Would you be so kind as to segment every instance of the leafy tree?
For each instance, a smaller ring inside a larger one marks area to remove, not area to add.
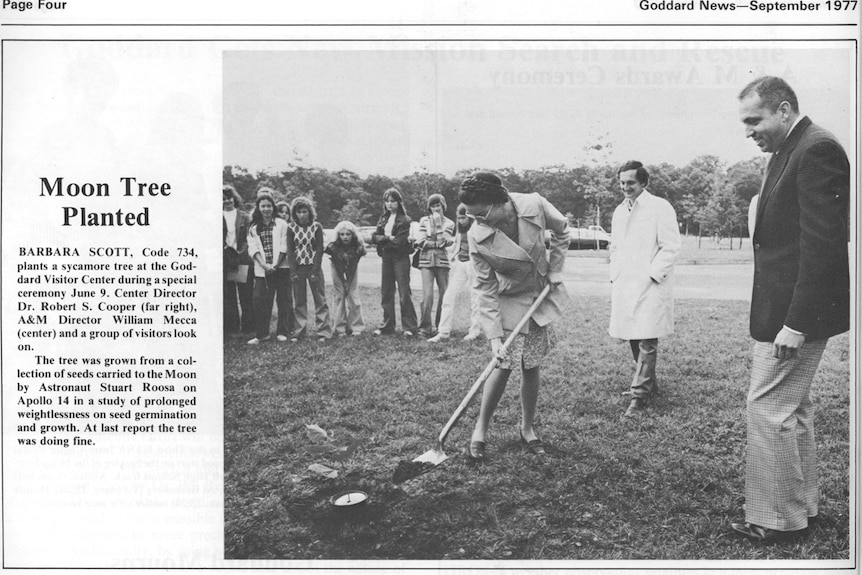
[[[728,169],[728,177],[734,188],[734,192],[736,196],[736,203],[738,208],[743,215],[747,215],[747,210],[752,198],[759,193],[762,181],[764,168],[765,168],[763,158],[751,158],[753,159],[738,162]],[[741,230],[744,232],[739,235],[749,235],[747,217],[743,217],[741,223]]]
[[[723,170],[723,164],[716,156],[704,155],[696,158],[679,170],[679,176],[677,180],[677,192],[681,197],[681,209],[677,213],[684,223],[687,231],[693,223],[698,225],[698,234],[701,233],[701,225],[707,213],[705,209],[711,195],[714,174]]]
[[[360,207],[360,203],[358,199],[348,199],[345,203],[341,210],[336,210],[336,219],[339,221],[347,220],[352,222],[358,226],[364,226],[371,225],[371,216],[365,212],[365,210]]]
[[[233,185],[243,200],[243,202],[254,202],[256,195],[256,191],[258,187],[257,179],[253,176],[244,168],[237,166],[224,166],[223,171],[223,183]]]
[[[594,137],[595,141],[582,149],[587,159],[584,168],[581,191],[586,204],[586,209],[583,215],[584,219],[609,229],[614,208],[619,204],[618,186],[615,169],[612,164],[611,159],[613,144],[609,140],[608,134],[604,133]]]
[[[393,177],[375,174],[363,178],[348,170],[331,171],[310,166],[299,156],[282,172],[259,171],[252,175],[242,166],[223,166],[223,182],[234,185],[246,203],[253,202],[260,187],[265,186],[274,190],[276,198],[290,201],[301,195],[314,200],[321,224],[331,227],[343,218],[360,225],[374,225],[383,210],[383,191],[395,185],[401,190],[408,213],[417,220],[425,213],[427,197],[434,193],[441,193],[447,200],[449,216],[453,218],[461,180],[478,171],[492,171],[500,176],[511,193],[537,192],[546,197],[574,223],[584,226],[598,222],[608,230],[613,211],[620,201],[615,167],[610,161],[612,147],[606,135],[595,137],[595,143],[586,147],[587,163],[573,168],[562,165],[555,165],[519,172],[510,167],[497,169],[481,168],[461,169],[452,178],[423,169],[405,176]],[[700,156],[681,168],[665,163],[649,166],[651,192],[670,201],[689,234],[694,225],[723,235],[745,230],[747,208],[751,197],[759,191],[764,161],[759,158],[738,162],[725,171],[724,165],[716,156]]]
[[[732,238],[733,229],[742,223],[744,212],[740,208],[733,184],[721,171],[713,173],[710,186],[710,196],[706,204],[702,209],[700,214],[704,227],[711,232],[717,234],[720,238],[726,236]]]
[[[668,200],[676,210],[684,195],[678,187],[678,181],[680,177],[680,170],[672,165],[665,163],[660,163],[662,164],[645,166],[650,175],[648,186],[650,193]]]

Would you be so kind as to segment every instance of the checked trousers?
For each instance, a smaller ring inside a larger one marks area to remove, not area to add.
[[[806,529],[809,517],[817,516],[818,510],[818,493],[815,444],[813,424],[814,409],[810,397],[811,384],[824,351],[827,339],[816,341],[806,341],[795,358],[787,360],[775,359],[772,354],[772,342],[755,342],[750,386],[747,401],[747,437],[745,485],[746,521],[766,528],[784,531]]]

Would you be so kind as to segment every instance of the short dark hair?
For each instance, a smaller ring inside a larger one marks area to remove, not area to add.
[[[635,176],[637,181],[644,186],[648,185],[649,178],[649,174],[641,162],[631,160],[624,163],[617,171],[617,177],[624,171],[636,170]]]
[[[459,192],[459,198],[460,202],[468,206],[479,204],[505,204],[509,199],[508,191],[501,180],[496,174],[489,172],[477,172],[462,181]]]
[[[775,112],[780,104],[785,101],[789,102],[792,112],[799,113],[797,96],[793,90],[786,81],[779,77],[769,76],[764,76],[751,81],[740,93],[737,99],[741,100],[747,97],[751,94],[755,94],[759,96],[764,107],[768,108],[771,112]]]

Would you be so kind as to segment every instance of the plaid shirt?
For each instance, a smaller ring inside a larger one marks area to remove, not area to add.
[[[275,221],[274,219],[268,224],[262,221],[257,227],[257,231],[260,238],[265,257],[266,263],[271,264],[273,263],[274,250],[273,245],[273,229],[275,225]]]

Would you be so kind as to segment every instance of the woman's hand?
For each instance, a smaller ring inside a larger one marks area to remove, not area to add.
[[[505,352],[504,354],[503,346],[501,338],[497,337],[490,340],[491,348],[493,357],[500,361],[504,358]]]

